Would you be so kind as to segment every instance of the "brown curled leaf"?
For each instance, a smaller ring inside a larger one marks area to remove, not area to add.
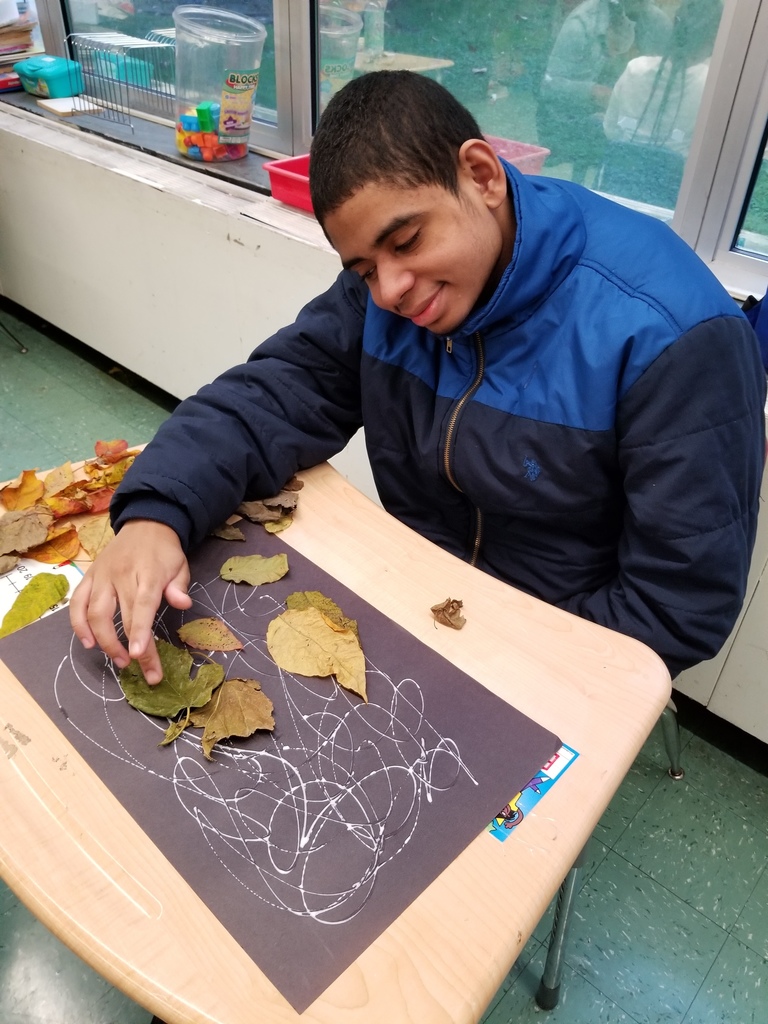
[[[445,602],[432,606],[431,611],[436,621],[444,625],[459,630],[465,625],[466,620],[461,613],[463,601],[449,598]]]

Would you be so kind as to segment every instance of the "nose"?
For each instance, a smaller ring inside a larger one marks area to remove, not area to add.
[[[377,265],[375,286],[378,294],[374,297],[380,307],[397,313],[404,298],[413,286],[415,276],[397,260],[380,260]]]

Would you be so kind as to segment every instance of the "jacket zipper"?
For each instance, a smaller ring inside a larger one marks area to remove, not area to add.
[[[481,335],[477,331],[473,337],[477,358],[477,369],[473,381],[457,403],[452,413],[447,427],[443,458],[444,470],[449,481],[456,490],[463,493],[454,476],[450,464],[452,447],[456,425],[463,409],[477,391],[482,381],[484,374],[485,361]],[[478,557],[482,535],[482,513],[476,506],[474,510],[475,522],[475,532],[471,556],[469,560],[470,564],[475,565]],[[453,346],[452,340],[449,336],[446,340],[446,352],[451,355]]]

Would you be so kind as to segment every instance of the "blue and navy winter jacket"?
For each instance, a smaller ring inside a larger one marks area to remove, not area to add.
[[[642,640],[663,658],[672,674],[717,652],[736,620],[743,598],[755,532],[764,450],[765,379],[754,334],[742,312],[691,250],[666,226],[562,180],[523,176],[507,165],[517,227],[513,256],[494,294],[448,339],[374,306],[357,274],[343,271],[331,289],[304,307],[296,322],[260,345],[249,359],[182,403],[129,472],[112,505],[116,529],[129,518],[153,518],[174,527],[187,547],[198,542],[244,499],[274,494],[292,474],[337,454],[362,424],[380,500],[389,512],[437,544],[487,572],[565,609]]]

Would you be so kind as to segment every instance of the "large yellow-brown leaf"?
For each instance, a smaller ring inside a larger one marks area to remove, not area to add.
[[[70,525],[53,531],[44,543],[29,549],[26,553],[27,557],[43,563],[56,565],[70,560],[76,557],[80,549],[80,541],[75,527]]]
[[[206,758],[212,761],[211,750],[217,741],[230,737],[247,737],[260,730],[274,730],[273,703],[262,691],[260,684],[255,680],[234,678],[225,680],[205,706],[190,713],[189,720],[191,725],[204,728],[202,747]]]
[[[367,701],[365,667],[365,659],[357,637],[351,629],[344,629],[326,619],[318,608],[310,606],[302,610],[288,609],[271,621],[267,630],[267,645],[270,653],[277,665],[286,671],[307,676],[324,676],[335,675],[340,685],[357,694]]]
[[[78,528],[78,535],[81,546],[93,560],[114,537],[108,514],[100,514],[85,520]]]
[[[45,485],[37,476],[35,470],[24,470],[16,479],[0,490],[0,499],[8,510],[22,510],[33,506],[42,498],[45,491]]]
[[[52,573],[38,573],[21,590],[3,619],[0,629],[0,638],[8,635],[40,618],[44,613],[57,604],[68,592],[69,582],[65,576]]]
[[[318,608],[326,618],[335,623],[339,628],[352,630],[359,639],[359,631],[357,621],[347,617],[336,603],[319,591],[300,591],[290,594],[286,599],[286,607],[292,609],[301,609],[311,606]]]
[[[42,543],[46,540],[53,518],[51,511],[43,506],[36,506],[32,508],[9,512],[0,517],[0,554],[15,552],[21,554],[26,552],[29,548]]]
[[[177,631],[179,638],[186,644],[194,648],[206,651],[228,651],[241,650],[244,646],[222,621],[212,616],[189,621],[183,624]]]

